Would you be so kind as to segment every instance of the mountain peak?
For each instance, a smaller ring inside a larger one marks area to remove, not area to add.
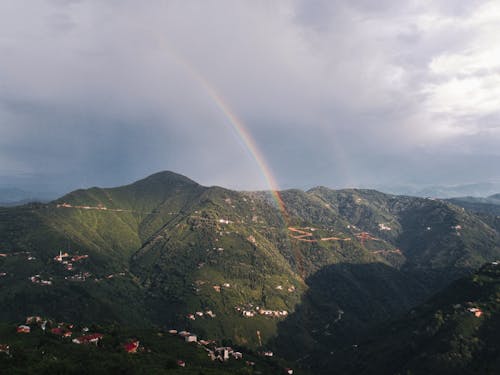
[[[155,183],[165,184],[172,185],[170,184],[189,185],[199,185],[199,184],[185,176],[171,171],[161,171],[139,180],[133,183],[132,185],[139,184],[148,184]]]

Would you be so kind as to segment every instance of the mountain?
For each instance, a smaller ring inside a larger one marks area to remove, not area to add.
[[[485,198],[471,197],[461,197],[448,199],[448,201],[456,205],[477,213],[482,213],[494,216],[500,216],[500,194],[496,194]]]
[[[427,197],[442,198],[442,199],[466,196],[479,197],[483,197],[500,192],[500,183],[496,182],[482,182],[480,183],[476,183],[452,185],[439,185],[419,186],[405,185],[399,186],[377,185],[375,189],[395,194],[399,194],[423,197]]]
[[[204,187],[185,177],[171,172],[161,172],[129,185],[115,188],[95,188],[74,191],[52,202],[0,209],[0,302],[0,320],[16,322],[28,315],[46,315],[62,321],[74,321],[84,324],[118,324],[133,327],[177,327],[190,330],[205,338],[228,342],[256,350],[270,349],[288,359],[312,368],[326,354],[343,343],[359,341],[372,326],[403,314],[459,278],[468,275],[485,263],[500,258],[500,231],[494,222],[446,201],[385,194],[372,190],[349,189],[337,190],[319,187],[306,191],[292,189],[279,192],[279,199],[268,192],[237,192],[218,187]]]
[[[359,374],[435,374],[496,374],[500,372],[500,347],[497,342],[500,335],[500,262],[494,262],[484,266],[474,274],[456,281],[439,293],[401,318],[382,325],[369,337],[348,348],[345,347],[332,355],[324,365],[324,373]],[[333,363],[337,372],[330,371]]]

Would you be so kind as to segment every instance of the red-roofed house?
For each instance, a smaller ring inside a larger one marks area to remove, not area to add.
[[[29,326],[23,325],[21,325],[17,327],[17,333],[30,333],[31,330]]]
[[[127,353],[137,353],[137,351],[139,347],[139,341],[134,341],[124,344],[124,348]]]

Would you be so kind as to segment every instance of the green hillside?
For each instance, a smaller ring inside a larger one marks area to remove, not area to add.
[[[161,172],[127,186],[78,190],[48,204],[36,204],[0,209],[0,302],[0,320],[14,322],[28,315],[42,315],[89,324],[118,324],[131,327],[174,326],[188,329],[220,342],[224,340],[256,350],[271,349],[291,360],[321,357],[343,342],[356,340],[374,325],[399,316],[458,278],[469,274],[486,262],[500,258],[500,228],[492,218],[472,213],[445,201],[390,195],[371,190],[336,190],[320,187],[307,191],[287,190],[280,193],[286,211],[281,211],[268,192],[237,192],[218,187],[203,187],[183,176],[168,172]],[[59,259],[60,252],[69,254]]]
[[[412,310],[403,318],[383,325],[371,335],[357,342],[357,346],[342,349],[334,353],[323,365],[323,373],[357,374],[498,374],[500,370],[500,263],[494,262],[483,267],[472,276],[458,280],[424,304]],[[334,363],[337,371],[332,372],[330,366]]]

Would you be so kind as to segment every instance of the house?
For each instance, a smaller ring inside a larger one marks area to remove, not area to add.
[[[230,354],[234,353],[233,352],[233,349],[230,347],[219,347],[215,348],[215,353],[218,354],[217,358],[223,361],[227,361],[229,358]]]
[[[212,310],[208,310],[204,313],[207,315],[211,318],[215,318],[216,316],[217,315],[213,313]]]
[[[25,325],[19,325],[17,328],[17,333],[30,333],[31,329],[29,326]]]
[[[293,373],[293,369],[289,368],[285,368],[284,371],[285,369],[285,374],[288,374],[292,375]]]
[[[197,342],[197,336],[192,334],[191,335],[185,336],[185,342]]]
[[[26,325],[32,324],[36,324],[42,322],[42,318],[39,316],[28,316],[26,319]]]
[[[204,313],[200,311],[196,311],[196,313],[195,314],[200,317],[203,317]]]
[[[188,314],[186,317],[191,320],[196,320],[195,316],[192,314]]]
[[[273,355],[274,355],[272,351],[264,351],[263,354],[264,356],[269,357],[273,357]]]
[[[240,352],[233,352],[232,355],[234,359],[241,359],[243,358],[243,354]]]
[[[63,253],[62,252],[61,250],[58,255],[54,257],[54,260],[58,262],[62,262],[64,258],[69,257],[69,254],[67,252]]]
[[[127,343],[123,346],[126,352],[129,353],[137,353],[137,351],[139,347],[139,342],[137,339],[136,341],[132,341]]]
[[[478,318],[482,316],[483,313],[481,309],[477,308],[469,308],[468,311],[474,314],[474,316]]]
[[[392,228],[383,223],[379,223],[378,226],[379,226],[379,230],[384,231],[391,231],[392,229]]]
[[[6,353],[8,356],[10,353],[9,351],[10,349],[9,345],[5,344],[0,344],[0,353]]]
[[[168,333],[173,334],[178,334],[178,331],[174,329],[170,329],[168,332]]]
[[[104,335],[99,333],[96,333],[92,334],[86,335],[76,338],[71,341],[76,344],[92,344],[90,343],[97,345],[98,342],[102,339]]]
[[[185,337],[186,337],[190,335],[190,332],[184,331],[182,331],[178,333],[178,335],[184,338]]]
[[[186,365],[186,363],[182,360],[177,360],[177,365],[180,367],[185,367]]]

